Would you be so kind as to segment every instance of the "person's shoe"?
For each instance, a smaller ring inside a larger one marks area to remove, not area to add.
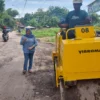
[[[25,70],[23,70],[23,74],[26,74],[27,71]]]
[[[33,71],[31,70],[27,71],[30,73],[33,73]]]

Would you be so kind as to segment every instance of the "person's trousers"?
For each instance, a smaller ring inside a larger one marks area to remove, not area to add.
[[[32,69],[33,60],[33,57],[34,53],[24,53],[24,70],[27,70],[25,71],[30,70]],[[29,67],[28,65],[29,62]]]

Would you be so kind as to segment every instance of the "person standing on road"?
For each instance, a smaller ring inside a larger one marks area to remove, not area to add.
[[[28,71],[30,73],[32,73],[32,70],[33,58],[35,50],[35,48],[37,45],[37,41],[35,37],[32,33],[30,29],[28,27],[26,30],[26,34],[22,36],[20,43],[23,47],[24,57],[24,61],[23,74],[24,74]],[[29,62],[29,67],[27,67],[28,65],[28,60]]]

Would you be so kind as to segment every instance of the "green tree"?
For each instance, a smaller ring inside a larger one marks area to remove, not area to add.
[[[19,13],[17,10],[12,10],[12,8],[10,8],[6,10],[8,14],[9,15],[13,17],[15,17],[20,14]]]
[[[1,26],[3,22],[2,15],[2,14],[4,10],[5,4],[4,5],[4,0],[0,0],[0,26]]]
[[[24,21],[25,25],[28,25],[28,22],[33,18],[33,14],[26,13],[24,17]]]
[[[59,20],[60,19],[55,16],[54,16],[49,20],[48,25],[53,27],[57,27]]]
[[[52,7],[49,7],[48,11],[48,15],[51,16],[57,16],[59,19],[64,18],[65,18],[69,11],[69,10],[63,7],[64,8],[59,7],[55,6],[57,7],[50,6]]]
[[[18,20],[19,21],[24,25],[26,25],[26,23],[23,17]]]
[[[37,19],[36,20],[41,26],[44,25],[45,18],[43,18],[47,15],[46,14],[43,10],[44,9],[38,9],[37,11],[33,16],[33,18]]]
[[[42,26],[49,25],[55,27],[57,27],[57,23],[61,20],[59,19],[65,18],[68,13],[68,9],[59,7],[53,7],[51,6],[47,11],[43,11],[43,9],[41,9],[41,8],[37,10],[38,11],[33,14],[27,14],[29,13],[25,14],[24,18],[25,19],[21,18],[21,22],[26,23],[23,25],[32,25],[37,26],[35,25],[39,26],[44,27]]]
[[[0,21],[2,21],[2,25],[5,25],[13,28],[15,25],[15,20],[9,15],[7,15],[9,14],[5,11],[2,16],[2,20]]]
[[[11,8],[5,11],[4,12],[5,6],[4,2],[5,4],[5,0],[0,0],[0,26],[5,25],[13,28],[16,24],[15,21],[14,17],[17,15],[18,15],[18,11],[14,10],[11,9]]]
[[[4,5],[4,0],[0,0],[0,12],[1,14],[4,10],[5,4]]]
[[[37,27],[35,26],[38,26],[38,24],[36,20],[37,19],[32,18],[34,19],[31,19],[28,23],[29,25]]]
[[[100,16],[97,14],[95,13],[91,15],[92,21],[93,24],[97,24],[100,20]]]

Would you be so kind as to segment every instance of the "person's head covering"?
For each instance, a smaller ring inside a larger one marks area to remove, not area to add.
[[[29,31],[31,32],[31,29],[30,28],[26,28],[26,32]],[[30,32],[30,34],[31,34],[31,33]]]
[[[73,3],[81,3],[82,5],[82,0],[73,0]]]
[[[27,31],[30,31],[30,34],[27,34],[23,35],[26,36],[28,38],[33,38],[34,36],[32,33],[30,28],[26,28],[26,32],[27,33]]]

